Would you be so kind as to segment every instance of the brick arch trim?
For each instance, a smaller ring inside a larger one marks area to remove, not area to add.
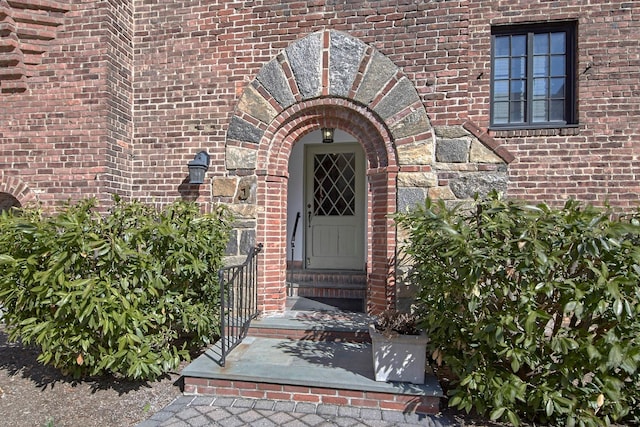
[[[367,161],[368,188],[367,215],[368,219],[367,234],[367,311],[376,314],[395,305],[395,279],[394,258],[396,246],[396,231],[391,215],[396,209],[396,182],[398,170],[396,153],[392,144],[384,141],[390,141],[390,132],[375,114],[363,107],[348,100],[335,98],[319,98],[298,103],[280,114],[264,133],[257,155],[257,175],[266,177],[257,190],[258,204],[266,207],[258,220],[259,226],[255,233],[259,242],[266,242],[267,249],[262,255],[264,264],[272,267],[269,275],[265,274],[263,284],[271,304],[279,297],[283,302],[286,265],[286,256],[282,249],[286,244],[286,186],[290,153],[295,143],[308,133],[325,126],[338,128],[350,133],[362,145]],[[270,307],[266,300],[261,299],[262,306],[266,311],[282,309],[283,305]]]
[[[294,144],[306,134],[324,127],[330,127],[343,130],[354,136],[356,140],[360,142],[367,158],[368,169],[395,167],[397,163],[397,156],[392,144],[384,143],[392,138],[388,130],[374,113],[348,100],[335,98],[321,98],[313,100],[301,102],[294,108],[287,109],[274,120],[265,133],[257,155],[257,168],[260,174],[279,176],[287,170],[288,159]]]
[[[5,193],[13,197],[23,206],[37,202],[37,198],[34,192],[30,189],[26,183],[16,176],[8,176],[0,173],[0,193]]]

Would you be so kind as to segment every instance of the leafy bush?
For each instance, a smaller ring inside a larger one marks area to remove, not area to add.
[[[430,338],[430,350],[436,361],[447,365],[457,378],[450,393],[449,405],[469,411],[473,408],[492,419],[505,419],[516,426],[522,419],[554,425],[600,425],[615,422],[638,423],[640,412],[640,233],[637,214],[624,219],[613,219],[611,210],[583,207],[571,200],[561,209],[552,209],[543,204],[533,206],[502,200],[494,193],[485,201],[476,200],[472,207],[448,207],[442,202],[427,200],[424,206],[396,218],[408,234],[407,252],[414,261],[412,278],[420,285],[416,305]]]
[[[50,364],[75,377],[106,374],[135,379],[152,379],[178,366],[182,359],[188,359],[190,347],[207,343],[218,334],[219,304],[217,274],[225,250],[229,226],[224,211],[202,215],[197,205],[178,202],[161,211],[137,202],[125,203],[116,198],[112,211],[105,217],[96,212],[95,199],[64,207],[58,214],[46,217],[36,210],[4,212],[0,217],[0,306],[4,307],[4,320],[8,326],[10,339],[36,344],[42,349],[38,361]]]

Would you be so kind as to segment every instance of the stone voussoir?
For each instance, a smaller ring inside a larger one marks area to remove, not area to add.
[[[335,31],[330,31],[329,77],[329,94],[337,96],[347,96],[353,85],[361,60],[366,48],[365,44],[357,39],[341,32]]]

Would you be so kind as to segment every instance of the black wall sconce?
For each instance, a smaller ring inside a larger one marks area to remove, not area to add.
[[[201,151],[197,153],[193,160],[188,163],[189,175],[189,184],[200,184],[204,183],[204,177],[205,173],[208,169],[210,161],[210,157],[206,151]]]
[[[334,128],[323,128],[321,129],[322,137],[322,142],[325,143],[333,143],[334,141]]]

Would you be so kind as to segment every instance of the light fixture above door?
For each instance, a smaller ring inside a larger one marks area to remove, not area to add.
[[[321,129],[322,135],[322,142],[325,143],[333,143],[334,141],[334,128],[323,128]]]

